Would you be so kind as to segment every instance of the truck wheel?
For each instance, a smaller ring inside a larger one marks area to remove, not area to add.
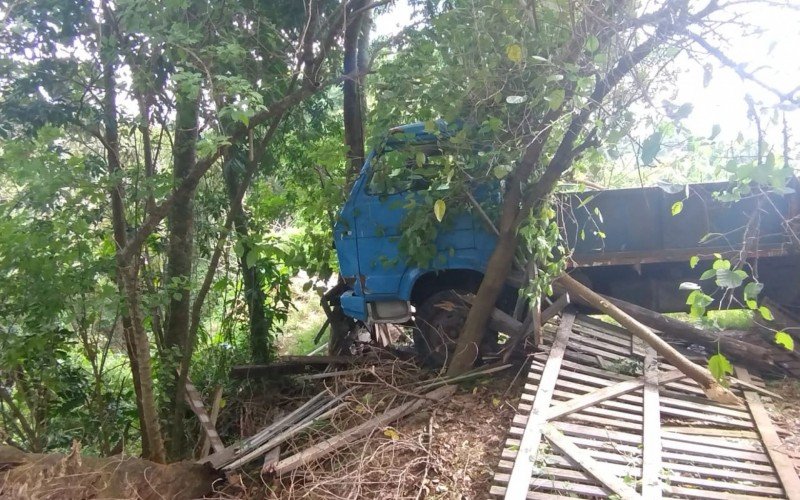
[[[444,366],[452,356],[459,335],[466,321],[470,305],[458,294],[463,292],[450,289],[440,291],[431,295],[419,304],[415,315],[414,342],[418,354],[422,359],[425,365],[436,367]],[[481,354],[496,352],[498,335],[496,331],[487,331],[481,346]]]

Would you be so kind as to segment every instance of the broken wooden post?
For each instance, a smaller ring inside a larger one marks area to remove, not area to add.
[[[698,383],[709,398],[715,401],[725,404],[742,404],[741,400],[728,389],[721,385],[708,370],[692,362],[663,340],[647,327],[598,294],[594,292],[565,273],[557,280],[573,297],[581,299],[596,309],[610,316],[634,335],[649,344],[668,362]]]

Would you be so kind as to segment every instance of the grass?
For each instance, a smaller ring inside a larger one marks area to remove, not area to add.
[[[709,310],[705,317],[697,318],[691,316],[687,313],[666,313],[665,315],[705,329],[710,328],[717,330],[749,330],[754,326],[753,311],[745,309],[732,309],[728,310]],[[620,325],[612,318],[605,315],[597,315],[598,318],[615,325]]]
[[[283,327],[284,334],[278,340],[278,352],[282,355],[303,355],[307,354],[328,340],[329,331],[324,334],[319,344],[314,345],[314,338],[326,319],[325,314],[319,303],[320,297],[313,288],[307,291],[302,291],[302,285],[306,280],[302,278],[296,278],[292,283],[293,301],[294,309],[289,313],[288,318]]]
[[[748,330],[752,328],[754,324],[753,317],[753,311],[742,309],[732,309],[728,310],[709,310],[705,316],[701,318],[695,318],[686,313],[679,313],[667,314],[670,316],[703,328],[712,328],[720,330]]]

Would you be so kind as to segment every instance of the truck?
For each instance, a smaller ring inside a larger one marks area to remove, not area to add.
[[[557,194],[556,205],[562,237],[570,251],[565,257],[572,274],[595,291],[661,312],[686,311],[686,293],[678,290],[682,282],[698,282],[705,265],[689,266],[693,257],[705,262],[722,255],[746,260],[756,267],[765,294],[794,309],[799,306],[800,267],[797,240],[800,207],[796,178],[788,188],[762,196],[748,196],[734,202],[721,202],[715,194],[727,187],[727,183],[708,183],[666,188],[650,187]],[[399,248],[402,221],[408,216],[407,201],[428,187],[423,176],[417,175],[418,167],[434,168],[448,138],[447,133],[433,133],[421,122],[393,128],[382,142],[369,153],[332,230],[342,279],[322,300],[333,326],[331,351],[341,350],[346,336],[357,330],[375,332],[376,325],[389,324],[412,326],[415,347],[422,356],[441,363],[464,323],[469,305],[457,298],[478,290],[497,239],[478,214],[465,211],[456,215],[434,236],[435,255],[427,266],[412,262]],[[498,308],[508,309],[523,282],[513,271]],[[502,196],[500,182],[489,186],[476,186],[475,197],[480,200]],[[488,332],[480,349],[489,350],[496,346],[497,332]]]

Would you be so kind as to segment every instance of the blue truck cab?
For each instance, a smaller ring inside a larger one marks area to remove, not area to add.
[[[557,211],[564,245],[571,250],[566,263],[576,277],[598,292],[661,312],[685,311],[687,307],[679,286],[684,281],[701,282],[700,275],[707,265],[688,266],[692,256],[706,262],[721,254],[733,260],[745,258],[752,264],[758,258],[759,280],[765,285],[762,293],[800,315],[800,252],[795,235],[800,233],[800,183],[792,176],[786,188],[763,191],[767,198],[752,195],[733,202],[722,202],[715,194],[730,187],[725,182],[688,185],[675,189],[648,187],[558,194]],[[468,210],[447,214],[435,237],[435,256],[426,267],[415,265],[399,246],[403,221],[409,216],[408,204],[429,186],[422,172],[435,172],[442,166],[452,128],[440,121],[434,134],[421,122],[394,128],[368,156],[333,228],[342,281],[329,293],[351,329],[360,322],[368,328],[381,323],[414,324],[415,346],[425,357],[437,352],[444,355],[463,325],[468,307],[459,297],[477,291],[497,240],[480,218]],[[500,200],[500,183],[471,186],[472,195],[479,201]],[[506,300],[523,281],[510,277]],[[757,232],[748,224],[759,213]],[[672,207],[679,202],[684,208],[674,216]],[[456,302],[464,304],[457,311],[451,308]],[[711,279],[702,285],[714,286]],[[744,249],[740,243],[750,241]]]
[[[445,230],[439,231],[435,241],[437,255],[425,269],[411,264],[399,249],[400,226],[407,213],[405,206],[426,185],[423,177],[414,173],[419,168],[436,168],[441,152],[438,145],[447,140],[448,129],[440,122],[437,135],[427,131],[423,122],[392,128],[384,141],[369,153],[335,224],[333,233],[342,276],[349,287],[340,297],[341,307],[346,316],[367,324],[408,322],[412,316],[412,306],[443,286],[463,288],[468,281],[472,285],[479,282],[495,244],[495,239],[471,213],[462,213],[450,218]],[[394,174],[391,178],[385,175],[388,170]]]

